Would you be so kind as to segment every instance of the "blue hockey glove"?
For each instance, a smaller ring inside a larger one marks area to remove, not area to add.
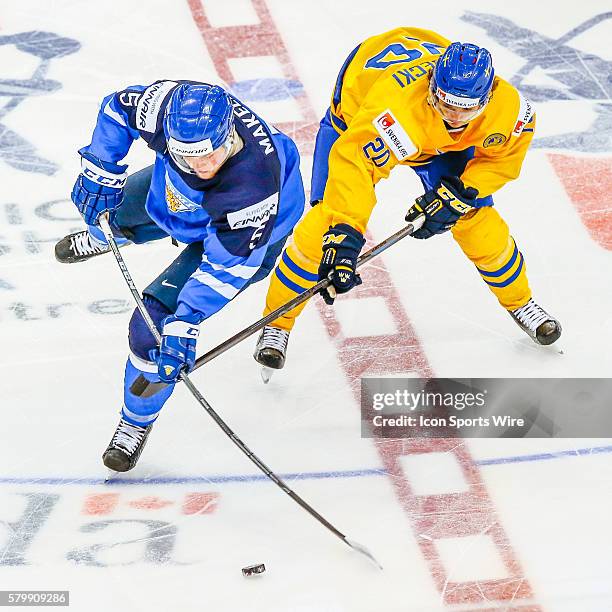
[[[420,214],[425,214],[426,219],[422,227],[411,234],[413,238],[426,239],[434,235],[446,232],[456,223],[458,219],[472,209],[475,205],[475,201],[478,196],[478,192],[475,188],[465,187],[459,177],[442,177],[440,183],[433,189],[416,199],[415,203],[409,210],[405,218],[409,222],[413,222]]]
[[[202,317],[195,315],[188,315],[180,317],[171,315],[163,319],[162,338],[159,350],[156,357],[159,378],[164,382],[173,383],[178,379],[180,372],[184,369],[188,372],[193,368],[196,354],[196,344],[199,333],[199,324]]]
[[[338,224],[324,233],[322,246],[323,254],[318,270],[318,281],[328,278],[332,281],[330,286],[320,291],[322,297],[328,305],[332,305],[337,293],[345,293],[354,287],[362,283],[361,277],[356,272],[356,265],[359,254],[364,244],[365,240],[360,232],[347,224]]]
[[[82,165],[82,169],[76,181],[71,194],[72,199],[88,226],[97,224],[99,216],[106,211],[111,211],[111,221],[113,216],[112,212],[116,210],[123,200],[123,189],[127,179],[127,165],[123,165],[102,161],[90,153],[82,149],[80,150]]]

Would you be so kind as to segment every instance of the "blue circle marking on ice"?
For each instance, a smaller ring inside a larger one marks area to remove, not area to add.
[[[231,84],[231,92],[241,99],[245,99],[253,102],[266,101],[277,101],[295,97],[303,93],[304,89],[302,84],[298,81],[288,79],[276,78],[264,78],[260,79],[253,79],[238,81]]]

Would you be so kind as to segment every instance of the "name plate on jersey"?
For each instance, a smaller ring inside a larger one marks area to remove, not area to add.
[[[416,153],[417,149],[414,145],[409,136],[402,126],[390,110],[387,109],[374,119],[373,124],[376,129],[386,144],[398,160],[402,161]]]

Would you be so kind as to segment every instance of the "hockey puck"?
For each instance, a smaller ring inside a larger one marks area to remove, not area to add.
[[[266,569],[264,564],[264,563],[247,566],[242,568],[242,572],[243,576],[247,577],[264,573]]]

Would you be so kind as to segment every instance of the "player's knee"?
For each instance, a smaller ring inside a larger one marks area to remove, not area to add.
[[[302,249],[294,242],[286,249],[288,258],[296,265],[306,271],[313,271],[316,267],[317,269],[320,259],[319,253],[307,248]]]
[[[129,333],[128,337],[130,350],[139,358],[145,360],[150,360],[149,352],[157,347],[156,341],[147,326],[139,310],[136,308],[131,318],[129,325]],[[158,330],[161,330],[161,321],[172,312],[160,302],[154,298],[149,296],[144,296],[144,302],[146,307]]]
[[[293,249],[297,252],[296,257],[318,265],[321,257],[322,240],[323,234],[327,231],[331,224],[331,219],[323,202],[310,209],[306,215],[298,225],[294,232],[292,243],[288,248],[289,252]]]

